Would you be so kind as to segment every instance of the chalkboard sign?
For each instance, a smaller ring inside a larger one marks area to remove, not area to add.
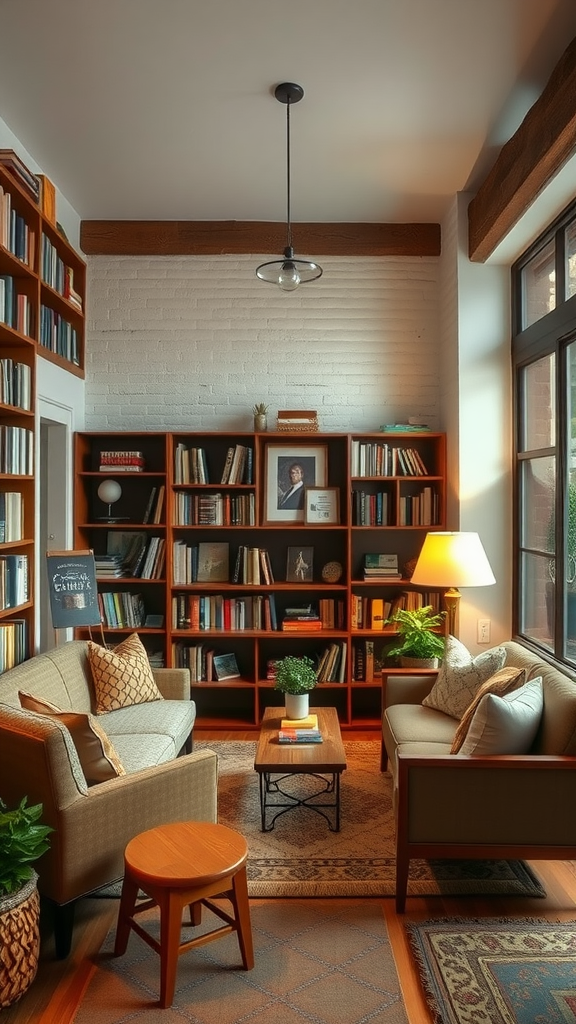
[[[94,555],[92,551],[62,551],[47,553],[47,569],[53,629],[98,625],[101,621],[98,603]]]

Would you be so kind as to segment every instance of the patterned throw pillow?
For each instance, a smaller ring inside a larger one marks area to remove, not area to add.
[[[501,647],[493,648],[473,658],[465,646],[453,636],[448,636],[444,657],[435,682],[430,693],[422,702],[423,705],[443,712],[451,717],[460,720],[475,696],[481,684],[504,666],[506,654],[505,648]]]
[[[481,685],[475,697],[465,712],[457,728],[451,748],[451,753],[457,753],[463,744],[477,708],[485,694],[490,693],[501,696],[523,686],[526,681],[526,669],[509,666],[502,669],[489,678],[486,682]]]
[[[21,708],[57,719],[68,729],[77,752],[87,784],[91,785],[127,774],[112,743],[93,717],[89,714],[63,711],[54,704],[19,690]]]
[[[491,694],[484,695],[477,708],[468,733],[460,750],[461,755],[489,756],[523,754],[529,753],[536,737],[540,723],[543,709],[543,693],[542,678],[538,677],[529,681],[523,686],[502,696]]]
[[[121,708],[151,701],[162,700],[162,695],[156,685],[146,651],[137,633],[133,633],[112,650],[106,648],[92,641],[88,641],[88,657],[95,689],[96,705],[95,710],[96,714],[102,714]]]

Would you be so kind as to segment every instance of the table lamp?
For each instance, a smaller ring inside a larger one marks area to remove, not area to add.
[[[478,534],[474,532],[431,532],[426,535],[411,581],[414,585],[432,588],[448,588],[443,596],[448,614],[448,630],[451,635],[455,635],[456,615],[460,598],[459,587],[475,587],[495,584],[496,581]]]

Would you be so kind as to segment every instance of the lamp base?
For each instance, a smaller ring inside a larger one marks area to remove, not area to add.
[[[449,588],[444,595],[444,602],[446,606],[447,612],[448,634],[456,637],[456,625],[457,615],[461,594],[457,588]]]

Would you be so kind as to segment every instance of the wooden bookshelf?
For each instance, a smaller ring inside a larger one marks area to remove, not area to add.
[[[319,706],[336,706],[343,728],[380,728],[381,666],[395,635],[390,627],[371,629],[372,601],[391,608],[401,596],[419,594],[421,600],[439,602],[440,594],[427,594],[411,586],[404,567],[417,557],[427,530],[445,528],[446,484],[445,434],[428,432],[402,434],[180,432],[78,432],[75,442],[76,482],[75,545],[103,555],[125,534],[140,533],[146,545],[153,536],[164,541],[165,563],[160,577],[98,577],[98,589],[112,608],[111,594],[137,594],[143,603],[143,626],[112,626],[114,611],[103,624],[106,641],[113,644],[136,627],[156,664],[190,666],[199,727],[244,729],[259,724],[267,706],[283,706],[269,673],[274,660],[293,652],[309,655],[328,672],[329,680],[318,683],[314,700]],[[282,508],[277,491],[286,489],[289,465],[302,463],[308,487],[337,489],[338,518],[327,523],[307,522],[304,511]],[[362,577],[366,553],[396,553],[400,570],[398,579],[366,580]],[[142,452],[143,466],[133,469],[101,468],[101,451]],[[213,656],[234,653],[241,678],[220,682],[212,677]],[[117,480],[123,492],[111,509],[97,496],[102,479]],[[281,627],[287,614],[310,607],[321,620],[319,626],[306,618],[295,630]],[[160,521],[143,523],[153,490],[166,489]],[[385,515],[376,520],[360,512],[360,493],[367,507],[376,508],[379,492],[387,495]],[[306,566],[300,579],[287,565],[297,552]],[[406,448],[414,449],[420,461],[403,456]],[[378,463],[365,462],[366,453],[378,455]],[[382,466],[381,457],[385,444],[388,462]],[[367,446],[359,466],[359,445]],[[205,568],[196,579],[198,560]],[[222,579],[222,557],[227,565]]]

